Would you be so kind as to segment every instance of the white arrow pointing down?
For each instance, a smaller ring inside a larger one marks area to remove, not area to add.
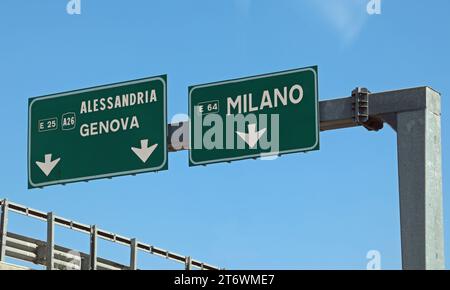
[[[256,124],[249,124],[248,127],[248,133],[244,133],[242,132],[236,131],[237,135],[245,141],[250,147],[250,148],[254,148],[258,142],[259,140],[264,134],[266,132],[266,128],[261,129],[260,131],[256,131]]]
[[[36,161],[37,166],[41,169],[46,176],[49,176],[52,171],[59,162],[61,158],[58,158],[52,161],[52,154],[46,154],[45,157],[45,161],[43,162]]]
[[[146,163],[148,159],[154,151],[158,145],[159,144],[155,144],[149,147],[148,144],[148,139],[145,139],[140,141],[141,143],[141,148],[131,147],[132,151],[142,160],[142,162]]]

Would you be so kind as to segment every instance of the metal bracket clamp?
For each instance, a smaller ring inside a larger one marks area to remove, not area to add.
[[[353,117],[354,122],[365,127],[368,131],[377,131],[383,128],[383,119],[376,117],[370,115],[369,105],[369,101],[370,91],[366,88],[358,87],[352,91],[352,95],[353,101],[352,105]]]

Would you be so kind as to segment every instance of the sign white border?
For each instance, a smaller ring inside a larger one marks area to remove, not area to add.
[[[160,170],[162,168],[167,164],[167,112],[167,86],[166,79],[165,81],[162,76],[154,77],[124,82],[78,90],[62,93],[34,98],[29,105],[28,152],[28,181],[30,185],[37,188],[57,184],[61,184],[105,178],[136,174]],[[163,140],[164,156],[164,160],[160,166],[136,170],[125,171],[112,173],[68,179],[45,182],[36,184],[31,179],[31,143],[31,135],[32,105],[36,102],[44,100],[62,97],[66,97],[71,95],[112,88],[148,82],[150,81],[161,81],[163,85],[163,110],[164,136]]]
[[[318,144],[319,140],[319,118],[320,118],[318,109],[319,105],[318,94],[318,83],[317,74],[313,67],[309,67],[307,68],[303,68],[280,72],[261,75],[256,76],[237,79],[226,81],[218,82],[195,86],[192,86],[189,92],[189,117],[192,118],[192,109],[191,104],[192,92],[197,89],[221,85],[232,83],[236,83],[245,81],[271,77],[276,76],[284,75],[301,72],[310,71],[314,74],[315,100],[316,104],[315,108],[316,120],[316,141],[314,145],[310,147],[304,148],[299,148],[290,150],[286,150],[277,152],[259,153],[255,154],[236,157],[217,159],[212,159],[207,161],[199,162],[195,162],[192,158],[192,150],[189,150],[189,159],[192,164],[197,165],[204,165],[222,162],[225,162],[241,160],[253,158],[274,156],[275,155],[280,155],[290,153],[301,152],[311,150],[315,148]],[[192,145],[193,141],[191,137],[192,132],[190,127],[189,132],[189,148],[193,148]]]

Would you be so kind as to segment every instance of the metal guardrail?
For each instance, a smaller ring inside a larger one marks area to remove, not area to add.
[[[90,226],[60,217],[56,216],[51,212],[47,213],[26,207],[3,199],[0,203],[1,210],[0,223],[0,262],[4,262],[6,256],[40,265],[44,265],[48,270],[61,269],[96,270],[137,270],[137,254],[139,250],[144,252],[171,260],[185,265],[185,269],[188,270],[195,268],[203,270],[220,270],[220,268],[212,265],[195,260],[188,256],[184,256],[167,250],[137,241],[136,239],[124,237],[98,228],[94,225]],[[8,212],[10,211],[47,222],[47,241],[43,241],[23,236],[7,231],[8,219]],[[54,244],[54,230],[55,224],[59,226],[90,235],[90,253],[79,253],[63,247]],[[124,265],[98,257],[97,254],[97,238],[130,247],[130,265]]]

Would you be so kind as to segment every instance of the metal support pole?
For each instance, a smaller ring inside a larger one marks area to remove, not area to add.
[[[137,270],[137,240],[134,238],[133,237],[130,241],[130,270]]]
[[[192,266],[192,258],[190,256],[186,256],[185,269],[186,270],[191,270]]]
[[[426,100],[426,108],[420,110],[401,112],[397,114],[398,161],[400,200],[400,209],[402,256],[403,269],[411,270],[418,269],[445,269],[443,222],[442,191],[441,126],[440,95],[431,89],[427,89],[424,96]]]
[[[2,210],[0,220],[0,262],[4,262],[5,261],[6,249],[7,227],[8,223],[8,201],[5,199],[2,204],[1,209]]]
[[[365,124],[368,129],[381,129],[379,120],[389,124],[393,129],[397,131],[400,209],[403,269],[443,269],[445,264],[444,250],[442,191],[442,169],[440,117],[440,94],[429,87],[418,87],[406,89],[374,93],[370,94],[369,124]],[[320,130],[325,131],[360,126],[354,119],[354,97],[320,101]],[[188,135],[184,134],[181,139],[175,132],[181,134],[183,130],[188,130],[189,122],[184,122],[181,127],[177,124],[171,126],[169,141],[180,140],[182,144],[189,144]],[[178,146],[181,150],[188,149],[188,146]],[[169,144],[170,149],[176,147]]]
[[[46,269],[49,270],[53,270],[54,264],[54,214],[50,211],[47,215],[47,243],[46,264]]]
[[[97,268],[97,228],[94,224],[91,228],[90,241],[90,270],[96,270]]]

